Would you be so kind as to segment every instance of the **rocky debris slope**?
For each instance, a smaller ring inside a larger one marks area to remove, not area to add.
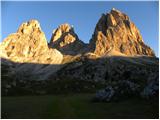
[[[117,100],[121,98],[122,99],[129,97],[132,97],[137,95],[137,97],[140,91],[140,85],[137,84],[133,82],[127,80],[123,80],[121,81],[115,82],[114,84],[110,85],[109,85],[104,89],[100,90],[96,93],[95,100],[100,101],[106,101],[108,102],[112,100]]]
[[[159,84],[158,80],[159,82],[158,76],[155,75],[155,74],[153,75],[157,77],[155,78],[149,79],[144,83],[146,84],[145,86],[141,86],[141,84],[134,83],[133,81],[123,80],[113,83],[115,84],[107,85],[108,86],[104,89],[98,90],[96,93],[95,98],[94,96],[93,101],[97,102],[100,101],[108,102],[111,101],[116,101],[122,99],[136,96],[137,97],[145,98],[147,99],[151,99],[155,97],[158,97],[159,93]],[[149,83],[148,80],[151,80]]]
[[[74,55],[82,53],[85,51],[87,45],[80,40],[79,39],[77,35],[74,31],[73,27],[68,24],[63,24],[58,27],[58,28],[53,31],[51,39],[49,45],[50,47],[55,48],[62,52],[65,55]]]
[[[144,43],[141,35],[138,29],[135,25],[129,18],[127,15],[113,8],[110,12],[111,13],[103,14],[102,15],[97,24],[95,29],[94,33],[90,42],[90,49],[96,54],[102,56],[107,54],[110,50],[114,49],[114,50],[119,52],[130,56],[139,55],[155,56],[153,50],[148,46]]]
[[[82,56],[84,57],[79,56],[70,63],[67,64],[63,69],[58,71],[57,74],[59,74],[55,77],[61,76],[64,77],[64,76],[89,81],[99,81],[103,82],[107,81],[128,79],[133,79],[137,80],[138,79],[141,81],[147,78],[147,80],[149,76],[153,74],[156,75],[158,75],[158,68],[159,64],[158,62],[158,58],[142,57],[126,57],[120,56],[122,57],[116,56],[112,56],[103,58],[95,59],[91,59],[87,57],[89,56]]]
[[[65,77],[65,78],[78,80],[87,81],[93,81],[103,83],[106,87],[108,92],[107,93],[103,90],[97,93],[96,98],[97,100],[104,101],[109,101],[114,99],[125,98],[126,96],[130,96],[137,95],[144,98],[149,98],[152,96],[157,95],[159,88],[158,90],[159,70],[159,65],[158,60],[157,58],[147,57],[128,57],[120,56],[122,57],[116,56],[114,57],[112,56],[103,58],[95,59],[91,59],[87,57],[83,57],[75,59],[75,61],[71,63],[70,63],[61,70],[57,71],[57,76],[51,76],[54,80],[54,77],[60,79]],[[101,100],[101,99],[105,99],[106,100]],[[109,92],[108,90],[109,87]]]

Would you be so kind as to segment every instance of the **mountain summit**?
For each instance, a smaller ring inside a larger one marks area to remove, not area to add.
[[[52,36],[49,44],[50,47],[55,48],[62,52],[64,54],[75,55],[81,53],[82,53],[82,52],[86,45],[80,40],[79,39],[77,35],[74,31],[74,30],[73,26],[68,25],[70,24],[65,23],[65,24],[60,25],[57,29],[53,30]]]
[[[25,63],[24,62],[36,63],[47,64],[60,64],[63,58],[63,56],[58,50],[49,48],[48,45],[45,35],[41,29],[39,22],[36,20],[30,20],[30,21],[23,23],[19,28],[16,33],[11,34],[6,38],[4,40],[0,45],[0,55],[3,59],[4,58],[14,61],[15,62]]]
[[[142,55],[151,56],[155,56],[154,52],[150,47],[145,44],[140,33],[138,29],[130,19],[127,15],[113,8],[110,12],[102,15],[97,24],[89,44],[86,44],[81,41],[78,36],[75,32],[73,27],[66,23],[59,26],[53,31],[51,39],[49,43],[48,43],[42,30],[41,30],[39,22],[36,20],[31,20],[28,22],[22,24],[19,28],[17,32],[8,36],[1,44],[1,56],[5,58],[10,59],[17,62],[27,62],[50,63],[61,63],[63,58],[62,54],[65,55],[71,55],[73,56],[79,54],[89,53],[93,53],[97,56],[107,56],[105,55],[112,56],[116,55],[123,56],[133,56]],[[58,59],[55,59],[55,54],[56,54]]]
[[[135,25],[129,18],[127,15],[114,8],[109,12],[111,13],[102,14],[102,15],[97,24],[95,28],[95,30],[91,40],[90,41],[90,47],[93,52],[98,55],[102,56],[108,54],[111,50],[121,54],[124,54],[130,56],[140,55],[155,56],[154,52],[153,51],[149,46],[145,45],[145,44],[140,33],[138,29]]]

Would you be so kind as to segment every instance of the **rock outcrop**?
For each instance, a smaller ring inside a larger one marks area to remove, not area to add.
[[[131,97],[136,96],[136,97],[141,95],[139,95],[140,91],[140,85],[137,84],[133,82],[126,80],[122,80],[120,81],[113,83],[115,84],[109,85],[104,89],[97,91],[97,92],[93,100],[93,101],[97,102],[98,101],[102,101],[107,102],[112,101],[116,101],[121,99],[122,101],[122,99]]]
[[[110,13],[104,14],[103,13],[97,24],[93,35],[91,40],[90,41],[90,49],[96,54],[101,56],[105,55],[111,50],[117,51],[126,55],[131,56],[140,55],[155,56],[155,55],[152,49],[148,46],[144,44],[142,37],[138,29],[134,24],[129,18],[127,15],[113,8]]]
[[[58,50],[49,48],[48,45],[45,35],[42,31],[40,27],[40,25],[37,20],[31,20],[28,22],[24,23],[21,25],[16,33],[11,34],[6,38],[4,40],[0,45],[0,56],[3,58],[11,60],[15,62],[23,63],[26,62],[32,63],[47,64],[59,64],[62,62],[63,58],[63,56]]]
[[[53,30],[52,36],[49,45],[51,48],[55,48],[62,52],[65,55],[74,55],[79,54],[84,52],[86,48],[86,44],[84,43],[80,40],[79,39],[77,35],[74,31],[73,27],[68,24],[64,24],[60,25],[57,29]]]

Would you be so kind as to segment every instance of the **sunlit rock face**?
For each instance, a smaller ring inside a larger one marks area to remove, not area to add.
[[[114,51],[118,51],[120,53],[130,56],[140,55],[155,56],[154,52],[153,51],[149,46],[145,45],[145,44],[140,33],[138,29],[134,24],[129,18],[127,15],[113,8],[110,12],[111,13],[103,14],[102,15],[97,24],[95,28],[95,30],[91,40],[90,41],[90,49],[96,54],[101,56],[105,55],[110,51],[114,49]]]
[[[51,64],[59,64],[62,62],[63,58],[63,56],[58,50],[54,49],[50,49],[49,50],[48,45],[45,35],[41,29],[39,22],[36,20],[29,20],[31,21],[22,24],[19,28],[16,33],[11,34],[6,38],[4,40],[0,45],[0,55],[3,59],[4,58],[11,60],[15,62],[21,62],[19,63],[27,62],[32,63]]]
[[[68,55],[74,55],[82,53],[86,50],[85,49],[86,44],[85,44],[80,40],[79,39],[77,35],[74,31],[73,27],[66,23],[67,24],[64,24],[60,25],[57,29],[53,30],[53,31],[50,43],[49,42],[49,46],[52,48],[55,48],[62,52],[63,54]]]

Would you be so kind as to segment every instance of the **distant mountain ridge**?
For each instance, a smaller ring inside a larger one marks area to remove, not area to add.
[[[16,33],[9,35],[0,45],[0,54],[2,66],[2,82],[3,94],[7,95],[10,91],[12,93],[18,86],[18,89],[28,91],[32,93],[36,93],[40,91],[40,93],[50,93],[47,86],[51,86],[52,89],[52,83],[59,81],[73,80],[73,82],[80,81],[85,82],[93,81],[95,84],[100,83],[106,86],[110,93],[107,93],[107,95],[114,92],[116,97],[117,95],[124,96],[119,91],[125,92],[127,94],[141,94],[148,97],[156,94],[157,95],[159,83],[158,84],[159,76],[159,59],[155,55],[152,49],[145,44],[138,29],[127,15],[113,8],[109,13],[103,14],[96,25],[95,29],[89,44],[83,43],[75,32],[72,26],[66,23],[59,26],[53,31],[50,42],[48,43],[38,21],[36,20],[31,20],[21,25]],[[69,86],[65,85],[65,89]],[[74,88],[75,86],[68,85]],[[59,91],[59,88],[55,89]],[[76,90],[79,91],[80,88]]]
[[[104,56],[108,54],[111,55],[115,55],[115,53],[119,55],[124,55],[131,56],[140,55],[155,56],[153,50],[145,44],[140,33],[138,29],[130,19],[127,15],[113,8],[109,13],[102,15],[97,24],[94,32],[89,44],[86,44],[79,40],[78,35],[74,32],[74,28],[68,24],[63,24],[53,31],[50,43],[48,43],[43,32],[40,27],[40,25],[37,20],[31,20],[28,22],[21,25],[16,33],[9,35],[1,44],[1,52],[0,56],[9,59],[14,60],[18,62],[31,62],[35,61],[38,63],[42,61],[45,63],[45,58],[46,57],[42,57],[45,51],[50,51],[48,56],[46,63],[49,63],[48,60],[52,61],[50,57],[52,53],[50,52],[58,50],[62,54],[60,59],[63,59],[62,55],[71,55],[84,54],[89,52],[99,56]],[[58,54],[55,51],[54,54]],[[34,60],[32,59],[34,55]],[[109,52],[114,51],[116,52]]]

